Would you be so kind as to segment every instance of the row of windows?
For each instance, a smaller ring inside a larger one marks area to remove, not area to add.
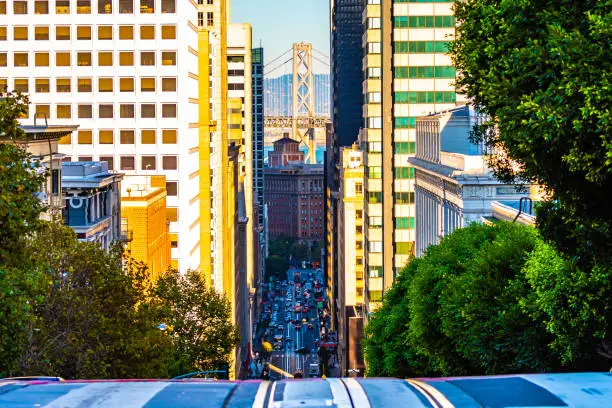
[[[97,141],[100,144],[110,144],[133,145],[136,143],[136,132],[133,130],[127,130],[123,129],[116,133],[113,129],[99,129]],[[144,129],[140,131],[140,144],[147,145],[156,144],[158,141],[158,135],[156,129]],[[161,129],[161,142],[164,144],[177,144],[177,129]],[[77,144],[93,144],[93,130],[79,130],[76,137]],[[59,143],[68,145],[73,143],[72,134],[61,139]],[[118,134],[118,140],[114,137]]]
[[[34,14],[42,15],[49,14],[50,8],[55,4],[55,14],[70,14],[71,10],[71,4],[70,0],[55,0],[54,2],[47,0],[34,0]],[[156,0],[139,0],[139,10],[140,14],[151,14],[155,12],[156,4]],[[92,0],[76,0],[76,7],[75,9],[77,14],[92,14]],[[118,0],[117,4],[119,13],[122,14],[134,14],[134,0]],[[98,14],[113,14],[113,0],[97,0],[97,9]],[[28,0],[13,0],[13,14],[18,15],[28,14]],[[176,13],[176,0],[160,0],[159,9],[161,9],[161,13]],[[6,1],[0,1],[0,15],[7,15]]]
[[[395,167],[394,170],[394,175],[396,179],[413,179],[415,176],[415,169],[412,167]]]
[[[409,103],[413,104],[418,103],[456,103],[456,93],[453,91],[411,91],[407,92],[394,92],[394,103]]]
[[[72,60],[72,52],[61,52],[59,51],[55,53],[55,67],[83,66],[93,66],[92,52],[86,51],[75,52],[74,60]],[[13,52],[13,67],[28,67],[30,63],[29,52]],[[96,65],[100,66],[113,66],[113,51],[101,51],[97,53],[98,60]],[[134,66],[134,52],[130,51],[122,51],[117,53],[120,66]],[[164,66],[176,66],[177,60],[176,55],[176,51],[161,51],[161,64]],[[140,52],[140,66],[154,66],[156,61],[156,52],[152,51]],[[34,55],[34,65],[40,67],[46,67],[50,66],[50,53],[46,52],[36,52]],[[8,54],[5,52],[0,52],[0,66],[8,67]]]
[[[408,78],[412,79],[427,78],[455,78],[456,74],[456,68],[452,66],[421,66],[417,67],[395,67],[395,78],[402,79]]]
[[[113,25],[101,25],[97,27],[97,40],[111,40],[118,35],[119,40],[134,40],[134,26],[130,25],[119,25],[116,34]],[[82,25],[75,28],[75,35],[71,30],[72,26],[55,26],[55,41],[68,41],[72,38],[79,40],[92,40],[92,26]],[[139,28],[139,38],[142,40],[154,40],[156,35],[156,25],[141,25]],[[25,41],[30,39],[30,31],[28,26],[13,26],[13,40],[20,41]],[[34,39],[38,41],[50,40],[50,30],[49,26],[34,26]],[[162,25],[160,30],[161,34],[161,39],[176,39],[176,25]],[[7,26],[0,26],[0,40],[7,41]]]
[[[399,53],[448,53],[448,42],[444,41],[395,41],[394,44],[394,52]]]
[[[163,170],[178,170],[178,156],[161,156],[161,165]],[[119,161],[119,170],[136,170],[136,158],[133,156],[120,156]],[[155,166],[157,162],[157,156],[141,156],[140,166],[142,170],[155,170]],[[109,169],[116,170],[113,156],[100,156],[100,161],[107,161]],[[79,156],[77,161],[82,162],[92,161],[92,156]],[[62,161],[71,161],[71,158],[66,158]]]
[[[395,253],[401,255],[409,255],[413,254],[413,242],[395,242]],[[375,253],[381,253],[383,250],[383,243],[380,241],[372,241],[368,242],[368,252]]]
[[[455,17],[451,15],[447,16],[398,16],[394,17],[394,27],[399,28],[455,28]]]
[[[454,2],[454,0],[394,0],[394,3],[450,3]],[[380,4],[380,0],[374,0],[379,2],[375,4]]]
[[[110,119],[115,118],[115,113],[114,104],[110,103],[106,104],[99,104],[97,118],[102,119]],[[71,119],[73,114],[71,104],[58,104],[56,107],[56,119]],[[177,105],[172,103],[161,103],[161,118],[177,118]],[[156,118],[157,114],[156,109],[156,104],[150,104],[144,103],[140,105],[140,118]],[[119,104],[119,118],[136,118],[135,104]],[[79,104],[77,107],[77,117],[83,119],[93,119],[93,105],[89,104]],[[35,113],[36,117],[42,117],[51,118],[51,105],[47,104],[37,104],[35,107]]]
[[[72,78],[55,78],[55,92],[62,93],[68,93],[72,92]],[[122,77],[117,79],[118,85],[119,92],[135,92],[135,79],[130,77]],[[114,92],[114,77],[107,78],[97,78],[98,87],[97,91],[101,93],[110,92]],[[140,77],[140,92],[155,92],[157,88],[157,83],[156,78]],[[51,83],[49,78],[36,78],[34,81],[34,92],[39,93],[49,93],[51,88]],[[174,77],[163,77],[160,79],[161,85],[162,92],[176,92],[177,86],[177,79]],[[30,93],[29,78],[15,78],[13,81],[13,90],[25,93]],[[93,92],[92,78],[77,78],[77,91],[82,92],[89,93]],[[0,77],[0,89],[8,89],[7,79]]]
[[[394,145],[394,153],[397,154],[414,154],[416,151],[416,143],[414,142],[395,142]]]

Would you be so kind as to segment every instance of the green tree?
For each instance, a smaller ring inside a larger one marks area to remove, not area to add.
[[[238,328],[232,324],[231,315],[231,307],[228,299],[214,290],[206,287],[200,273],[196,271],[188,271],[184,276],[174,270],[170,270],[160,276],[152,292],[151,306],[160,322],[168,326],[168,335],[172,341],[172,353],[168,373],[172,377],[194,371],[216,370],[232,364],[231,353],[234,347],[238,345],[240,338]]]
[[[294,239],[286,235],[282,235],[277,237],[270,239],[268,245],[268,249],[270,256],[288,257],[290,253],[291,248],[295,241]]]
[[[492,226],[473,224],[444,237],[439,245],[431,246],[423,257],[413,260],[398,276],[392,287],[385,295],[381,308],[374,313],[365,329],[364,350],[369,376],[387,376],[478,375],[559,370],[601,370],[609,368],[609,363],[596,351],[608,329],[610,310],[604,307],[612,293],[609,276],[601,271],[583,272],[544,242],[534,228],[510,223],[499,223]],[[602,349],[600,354],[610,354],[610,350]]]
[[[20,94],[0,92],[0,376],[10,374],[15,368],[13,364],[17,357],[21,353],[27,338],[27,327],[32,324],[31,310],[43,293],[44,281],[43,276],[33,271],[28,252],[25,249],[27,240],[36,232],[39,226],[39,217],[44,207],[35,195],[40,190],[45,178],[45,173],[26,151],[10,142],[24,137],[23,131],[18,128],[17,118],[28,110],[28,98]]]
[[[551,196],[538,213],[538,226],[544,237],[554,243],[558,249],[585,271],[595,268],[609,270],[612,266],[612,225],[608,202],[601,197],[603,192],[612,191],[612,94],[611,90],[612,68],[612,8],[609,0],[563,0],[552,2],[538,1],[465,0],[455,3],[457,39],[450,46],[451,57],[461,74],[457,80],[458,89],[466,93],[480,111],[489,115],[490,119],[475,130],[474,139],[484,142],[493,149],[502,149],[506,154],[492,156],[491,165],[498,177],[507,182],[516,178],[543,185]]]
[[[166,377],[171,341],[156,327],[159,323],[147,308],[148,273],[145,265],[122,257],[123,248],[117,244],[107,253],[99,244],[78,242],[72,229],[55,222],[45,223],[35,237],[27,242],[27,249],[35,264],[35,270],[44,275],[47,283],[43,300],[37,303],[33,310],[34,319],[28,330],[27,347],[18,360],[19,371],[24,374],[57,375],[67,378],[119,378]]]

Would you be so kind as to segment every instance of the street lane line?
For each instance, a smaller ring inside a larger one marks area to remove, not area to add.
[[[265,398],[266,400],[267,391],[270,386],[270,382],[265,381],[267,382],[261,382],[257,392],[253,401],[253,403],[252,408],[264,408]]]
[[[353,378],[344,378],[340,380],[342,381],[346,387],[350,395],[354,408],[370,408],[371,406],[367,396],[364,391],[360,384]]]
[[[353,408],[352,402],[347,390],[343,383],[339,379],[335,378],[325,379],[328,383],[333,396],[333,402],[337,408]]]

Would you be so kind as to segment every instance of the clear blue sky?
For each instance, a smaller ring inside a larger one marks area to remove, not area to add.
[[[232,22],[249,23],[253,26],[253,47],[259,46],[260,40],[264,48],[265,62],[270,61],[292,47],[293,42],[311,42],[315,49],[329,56],[329,0],[231,0]],[[285,73],[291,73],[291,65],[287,64],[286,66],[274,72],[271,76],[281,75]],[[315,72],[328,72],[329,68],[314,60]],[[292,56],[288,55],[276,63],[283,62]],[[266,68],[273,68],[276,64]]]

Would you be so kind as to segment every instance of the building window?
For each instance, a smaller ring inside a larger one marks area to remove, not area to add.
[[[416,143],[414,142],[395,142],[394,145],[394,153],[397,154],[414,154],[416,151]]]
[[[120,91],[123,92],[134,92],[134,78],[120,78]]]
[[[141,159],[141,169],[144,170],[155,170],[156,168],[156,156],[142,156]]]
[[[27,67],[28,65],[28,53],[14,53],[13,56],[14,63],[14,67]]]
[[[397,167],[393,170],[395,170],[395,178],[400,179],[413,179],[414,177],[415,171],[413,167]]]
[[[119,54],[119,58],[120,66],[133,66],[134,64],[134,59],[133,52],[120,52]]]
[[[161,9],[162,13],[175,13],[176,11],[176,0],[161,0]]]
[[[120,104],[120,118],[135,118],[135,109],[134,104]]]
[[[93,160],[92,156],[78,156],[78,162],[91,162]]]
[[[63,145],[68,145],[72,144],[72,133],[61,138],[58,142],[58,144]],[[71,158],[69,157],[65,157],[61,160],[67,162],[71,161]]]
[[[91,27],[89,26],[77,26],[77,40],[91,40]]]
[[[201,27],[204,25],[204,13],[202,12],[198,12],[197,16],[198,22],[198,26]]]
[[[162,54],[162,65],[169,66],[175,66],[176,64],[176,52],[174,51],[163,51]]]
[[[381,19],[378,17],[369,17],[371,18],[367,18],[367,28],[370,29],[379,29],[381,25]]]
[[[134,156],[121,156],[120,159],[120,169],[123,170],[135,170],[135,160]]]
[[[27,6],[27,1],[18,0],[14,0],[13,3],[13,13],[21,15],[22,14],[27,14],[28,7]]]
[[[141,104],[141,118],[155,118],[155,104]]]
[[[177,116],[177,105],[175,104],[162,104],[162,117],[165,118],[176,118]]]
[[[57,105],[56,106],[56,114],[58,119],[70,119],[71,117],[71,105],[59,104]]]
[[[383,243],[380,241],[369,241],[368,244],[368,248],[369,252],[374,253],[381,253],[383,250]]]
[[[91,130],[79,130],[78,133],[78,144],[91,144],[93,143],[92,132]]]
[[[0,15],[6,15],[7,13],[7,4],[6,0],[0,0]]]
[[[383,202],[382,192],[368,192],[368,203],[372,204],[381,203]]]
[[[26,26],[15,26],[13,30],[14,32],[14,40],[17,41],[27,41],[28,39],[28,27]]]
[[[119,13],[124,14],[131,14],[134,12],[133,1],[134,0],[119,0]]]
[[[7,27],[5,26],[0,26],[0,41],[6,41],[7,39]]]
[[[153,40],[155,37],[155,26],[151,25],[142,25],[144,26],[140,26],[140,39],[143,40]]]
[[[69,78],[57,78],[56,81],[56,92],[60,93],[67,93],[71,92],[71,79]]]
[[[176,92],[177,86],[177,82],[176,78],[162,78],[162,91],[165,92]]]
[[[120,133],[120,142],[121,144],[125,144],[134,145],[135,143],[135,136],[134,138],[135,133],[134,130],[121,130]]]
[[[174,207],[168,207],[167,210],[167,220],[171,222],[178,222],[178,208]]]
[[[176,144],[177,142],[177,131],[174,129],[163,129],[162,132],[162,143],[165,144]]]
[[[154,7],[155,1],[153,0],[140,0],[140,13],[143,14],[150,14],[154,13]]]
[[[99,161],[106,162],[107,162],[109,171],[110,170],[114,170],[114,157],[112,156],[100,156]]]
[[[111,26],[98,26],[98,40],[112,40],[113,36],[113,27]]]
[[[88,104],[82,104],[78,106],[78,117],[81,118],[92,118],[93,116],[93,112],[92,105]]]
[[[68,26],[56,26],[56,40],[70,40],[70,27]]]
[[[78,52],[77,55],[77,65],[80,66],[90,66],[92,65],[92,61],[91,52]]]
[[[113,118],[114,113],[113,110],[113,105],[111,104],[100,104],[99,107],[99,118]]]
[[[361,183],[356,183],[355,186],[355,193],[360,195],[363,194],[363,184]]]
[[[98,52],[98,65],[101,66],[112,66],[113,60],[113,53],[111,52],[104,52],[100,51],[102,52]]]
[[[141,78],[141,92],[154,92],[155,90],[155,78]]]
[[[91,14],[91,0],[77,0],[77,14]]]
[[[49,40],[49,27],[45,26],[36,26],[35,29],[35,40]]]
[[[141,52],[141,65],[144,66],[154,66],[155,64],[155,53],[153,52]]]
[[[405,255],[409,255],[413,254],[413,243],[411,242],[396,242],[395,244],[396,254]]]
[[[49,14],[49,7],[48,0],[37,0],[34,2],[35,8],[35,14]]]
[[[168,181],[167,180],[166,185],[167,196],[177,197],[178,195],[178,182],[174,181]]]
[[[414,204],[415,202],[415,193],[413,192],[395,192],[394,195],[396,204]]]
[[[112,0],[98,0],[98,13],[101,14],[111,14],[112,12]]]
[[[37,78],[35,81],[35,92],[42,93],[49,93],[50,89],[49,80],[48,78]]]
[[[207,15],[207,26],[212,27],[214,24],[214,14],[212,12],[208,12]]]
[[[141,130],[141,144],[155,144],[156,142],[156,131],[154,130]]]
[[[114,134],[113,130],[99,130],[99,144],[114,144]]]
[[[112,92],[113,90],[113,78],[99,78],[98,81],[98,91],[101,92]]]
[[[395,228],[398,229],[414,229],[415,227],[415,218],[413,217],[396,217],[395,220]]]
[[[42,104],[40,105],[36,105],[35,117],[47,119],[50,118],[50,105],[46,104]]]
[[[369,301],[374,302],[381,302],[382,300],[382,291],[380,291],[370,290],[369,292],[368,290],[368,295]]]
[[[81,92],[92,92],[92,82],[91,78],[78,78],[78,91]]]
[[[122,40],[132,40],[134,36],[134,30],[133,26],[123,25],[119,27],[119,38]]]
[[[162,166],[163,170],[177,170],[178,166],[178,160],[177,156],[163,156],[162,159]]]
[[[70,12],[70,0],[56,0],[55,3],[56,14],[69,14]]]
[[[161,31],[162,39],[176,39],[176,26],[174,25],[164,25],[161,27]]]

